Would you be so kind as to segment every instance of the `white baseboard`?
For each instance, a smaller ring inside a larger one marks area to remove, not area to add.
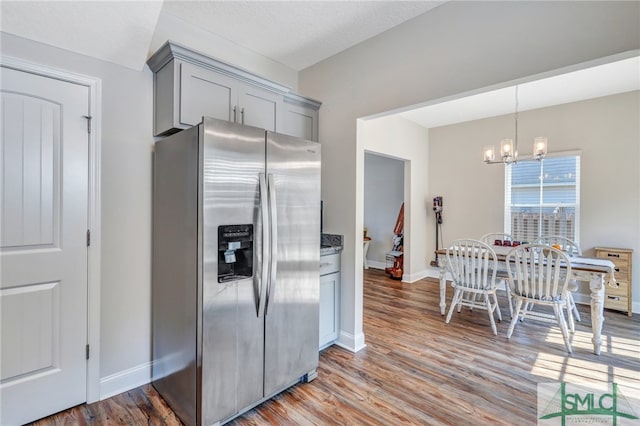
[[[435,278],[439,279],[440,277],[440,268],[431,266],[426,269],[426,273],[427,273],[426,277]]]
[[[363,333],[359,333],[356,337],[352,334],[341,331],[338,339],[335,344],[343,348],[355,353],[366,347],[365,341]]]
[[[152,362],[148,362],[131,368],[105,377],[100,379],[100,401],[151,382],[151,370]]]
[[[403,282],[412,283],[424,278],[430,277],[433,278],[440,278],[440,269],[437,267],[428,267],[422,271],[412,274],[404,274],[402,280]],[[384,262],[374,261],[368,261],[369,268],[384,270],[386,268],[386,264]]]
[[[378,269],[384,270],[386,268],[386,264],[383,262],[375,261],[371,260],[367,260],[367,261],[369,268]]]
[[[404,274],[403,277],[402,281],[405,282],[409,283],[413,283],[429,276],[429,271],[425,269],[425,270],[412,274]]]

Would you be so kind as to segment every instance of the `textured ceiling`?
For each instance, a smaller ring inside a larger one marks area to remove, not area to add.
[[[162,2],[156,1],[22,1],[11,1],[1,0],[0,5],[0,29],[6,32],[54,46],[139,70],[143,68],[162,6]]]
[[[445,1],[165,1],[162,12],[173,15],[193,25],[222,36],[239,45],[277,61],[296,70],[303,69],[402,23],[439,5]]]
[[[170,15],[192,26],[213,34],[298,71],[402,23],[439,5],[445,1],[181,1],[174,0],[120,1],[13,1],[1,0],[0,5],[1,11],[0,27],[2,31],[82,54],[122,65],[138,70],[142,69],[149,54],[149,49],[161,13]],[[184,26],[180,28],[162,28],[161,33],[170,39],[176,39],[175,31],[184,31]]]

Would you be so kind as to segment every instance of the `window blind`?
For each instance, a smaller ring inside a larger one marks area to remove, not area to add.
[[[505,232],[511,234],[515,240],[531,242],[544,235],[559,235],[573,240],[579,243],[579,211],[580,155],[561,155],[546,158],[540,161],[524,161],[506,166],[505,179]]]

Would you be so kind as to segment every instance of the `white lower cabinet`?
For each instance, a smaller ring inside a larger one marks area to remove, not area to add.
[[[323,349],[335,342],[339,334],[340,280],[340,253],[335,253],[320,257],[320,289],[319,312],[319,349]]]

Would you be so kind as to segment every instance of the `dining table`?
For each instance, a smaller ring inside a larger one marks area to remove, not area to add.
[[[614,263],[607,259],[578,256],[569,256],[570,268],[566,268],[566,265],[562,266],[563,270],[569,270],[570,279],[589,282],[591,300],[590,301],[592,330],[593,335],[592,340],[595,355],[600,355],[602,342],[601,337],[604,320],[605,286],[617,286],[614,275],[615,269]],[[440,274],[439,288],[440,292],[440,311],[443,316],[446,311],[446,280],[447,276],[446,259],[446,248],[442,248],[435,251]],[[490,246],[495,251],[498,264],[498,270],[506,273],[507,269],[506,262],[507,255],[514,247],[499,245]]]

